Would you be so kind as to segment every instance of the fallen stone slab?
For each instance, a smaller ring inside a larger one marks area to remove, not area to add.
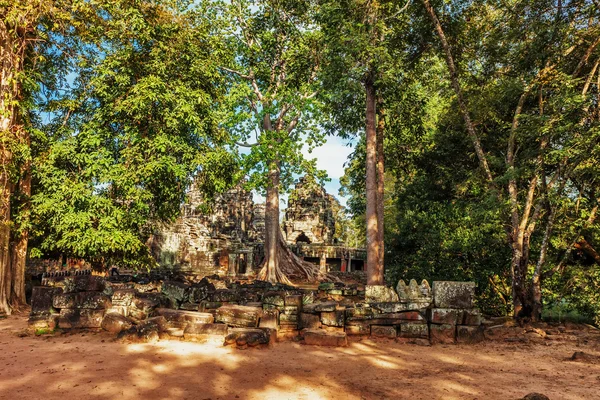
[[[342,347],[347,346],[347,334],[344,332],[330,332],[320,329],[305,329],[301,332],[304,339],[305,344],[312,345],[323,346],[338,347]]]
[[[88,309],[70,309],[64,308],[61,309],[58,321],[58,326],[65,329],[80,328],[100,328],[101,326],[104,315],[104,310]]]
[[[94,309],[96,310],[110,308],[111,306],[111,302],[109,297],[99,292],[76,292],[74,293],[66,293],[55,295],[53,298],[53,307],[60,309],[66,308],[67,309]]]
[[[197,324],[209,324],[214,322],[214,317],[212,314],[208,313],[194,311],[178,310],[163,308],[157,308],[156,312],[159,316],[163,316],[167,322],[168,327],[186,328],[184,327],[190,323]]]
[[[236,305],[226,305],[217,309],[216,314],[216,321],[228,324],[229,325],[237,327],[257,327],[263,311],[262,308]]]
[[[44,329],[52,331],[58,326],[59,313],[54,313],[47,312],[43,313],[37,313],[29,316],[28,323],[28,327],[36,330],[40,329]]]
[[[276,341],[276,330],[265,328],[229,328],[227,335],[224,340],[224,346],[235,344],[238,348],[255,347],[262,345],[267,345]]]
[[[214,341],[222,342],[227,334],[228,328],[226,324],[210,323],[192,323],[187,325],[183,332],[184,340],[201,342]]]
[[[261,328],[265,328],[278,329],[279,325],[279,311],[276,309],[270,309],[264,310],[263,308],[261,319],[260,317],[259,326]]]
[[[302,311],[307,313],[311,313],[330,312],[335,311],[338,306],[338,302],[332,301],[322,302],[307,304],[303,305],[303,309]]]
[[[182,282],[172,281],[166,281],[162,283],[161,289],[161,293],[167,297],[178,301],[179,302],[183,302],[186,297],[187,292],[190,286]]]
[[[104,315],[101,325],[101,328],[109,332],[114,333],[119,333],[124,330],[126,330],[132,327],[132,323],[129,319],[122,315],[117,313],[108,313]]]
[[[476,284],[472,282],[436,281],[433,281],[433,294],[435,307],[440,308],[472,309]]]

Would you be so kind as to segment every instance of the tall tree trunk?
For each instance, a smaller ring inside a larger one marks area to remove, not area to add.
[[[365,80],[366,102],[366,224],[367,246],[367,285],[381,285],[384,283],[383,274],[383,269],[379,257],[380,252],[379,243],[379,230],[377,212],[377,144],[376,109],[376,93],[374,83],[371,77]]]
[[[378,260],[381,265],[382,272],[385,270],[384,230],[384,198],[385,194],[384,181],[385,176],[384,159],[384,146],[385,112],[382,100],[380,96],[377,102],[378,106],[377,111],[377,214],[378,234],[379,256]]]
[[[278,258],[279,230],[279,203],[280,169],[279,162],[273,162],[269,174],[269,180],[267,189],[267,193],[265,213],[265,262],[266,274],[263,279],[270,282],[277,282],[277,270],[279,266]]]
[[[11,306],[16,307],[26,304],[25,283],[25,277],[26,261],[29,232],[27,226],[21,226],[20,232],[16,233],[11,249],[11,265],[13,273],[12,278],[12,285]],[[18,187],[20,200],[22,205],[19,211],[27,225],[30,208],[31,184],[31,163],[27,161],[22,169]],[[30,145],[29,136],[24,129],[25,140],[28,145]]]

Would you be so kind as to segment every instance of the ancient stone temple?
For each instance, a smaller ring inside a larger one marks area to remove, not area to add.
[[[288,206],[285,212],[285,217],[283,225],[284,234],[287,244],[294,244],[302,243],[311,244],[333,244],[335,233],[335,217],[334,212],[340,209],[341,207],[335,197],[326,193],[325,189],[317,184],[314,180],[303,176],[296,185],[289,197]]]
[[[254,204],[251,194],[239,185],[216,198],[209,210],[200,192],[194,187],[190,190],[180,218],[174,223],[162,225],[147,242],[161,269],[179,273],[204,276],[217,274],[222,276],[251,277],[256,273],[263,256],[265,204]],[[286,241],[292,250],[307,261],[320,265],[323,270],[344,272],[363,269],[365,250],[347,248],[335,238],[335,218],[341,207],[336,199],[312,180],[301,178],[290,196],[282,227]]]
[[[264,206],[254,205],[251,193],[238,186],[217,197],[209,210],[201,194],[195,187],[190,190],[186,204],[183,206],[182,215],[175,223],[163,225],[151,238],[148,243],[152,253],[162,268],[199,275],[210,275],[214,274],[225,275],[252,274],[252,267],[260,261],[264,227]]]

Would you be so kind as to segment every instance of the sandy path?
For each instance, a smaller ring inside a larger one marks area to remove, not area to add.
[[[26,325],[24,316],[13,316],[0,321],[0,400],[35,399],[276,399],[516,399],[530,392],[541,392],[553,399],[600,399],[600,364],[589,364],[565,360],[577,350],[600,355],[598,344],[579,347],[575,344],[529,345],[487,343],[473,346],[436,346],[428,347],[367,340],[353,343],[347,348],[320,348],[291,343],[279,343],[271,348],[242,350],[166,340],[157,344],[125,344],[114,342],[111,335],[90,333],[66,334],[51,337],[18,337]]]

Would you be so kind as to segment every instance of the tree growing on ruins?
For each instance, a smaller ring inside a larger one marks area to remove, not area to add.
[[[317,267],[298,258],[286,247],[281,231],[279,220],[280,193],[291,185],[295,174],[306,173],[323,177],[316,169],[314,161],[306,160],[302,154],[303,146],[311,148],[323,142],[324,134],[319,128],[320,116],[318,72],[322,66],[322,37],[312,20],[314,11],[310,2],[294,2],[234,0],[220,3],[218,10],[212,17],[216,32],[225,44],[223,51],[224,59],[221,69],[230,79],[227,100],[224,104],[223,124],[236,140],[236,145],[247,150],[242,155],[242,160],[249,177],[249,186],[266,193],[265,228],[265,259],[258,278],[272,282],[289,282],[289,278],[315,279],[320,275]]]

